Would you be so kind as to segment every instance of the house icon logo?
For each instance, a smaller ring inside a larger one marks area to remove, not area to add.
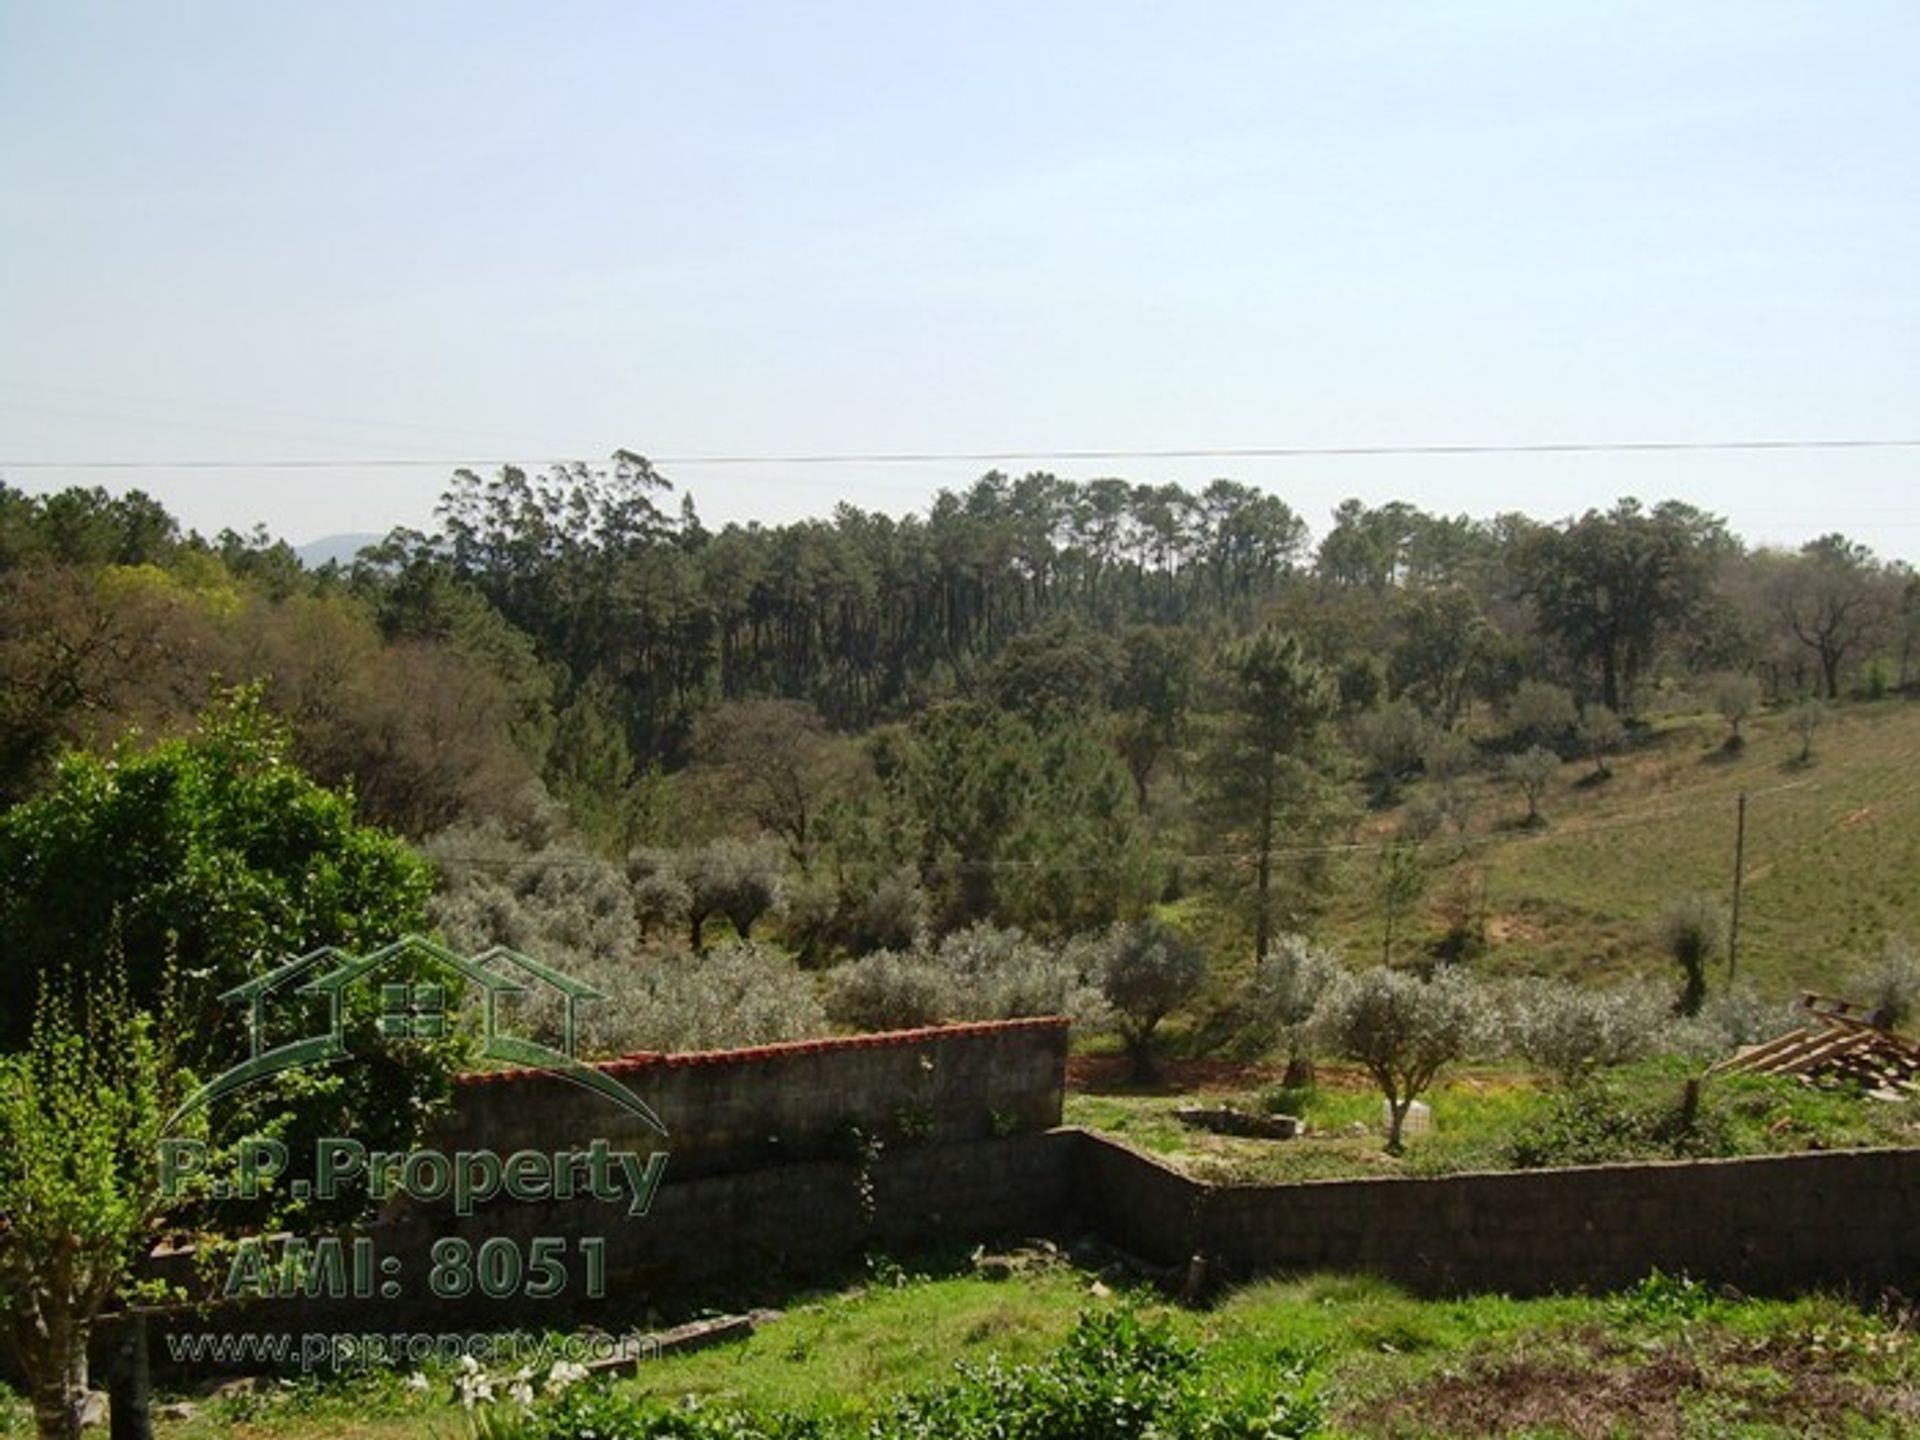
[[[221,1002],[244,1008],[250,1055],[191,1094],[168,1121],[169,1130],[186,1116],[239,1089],[276,1075],[349,1058],[346,999],[357,986],[378,987],[377,1031],[383,1038],[431,1040],[451,1033],[455,1019],[449,1003],[455,994],[473,994],[481,1001],[481,1057],[541,1070],[600,1095],[665,1137],[668,1132],[653,1110],[634,1092],[604,1071],[576,1058],[577,1008],[581,1001],[605,998],[602,993],[532,958],[500,945],[468,957],[421,936],[410,935],[359,957],[330,946],[297,957],[220,995]],[[511,1033],[502,1021],[501,1002],[542,989],[559,995],[562,1006],[561,1048]],[[271,1007],[277,996],[323,997],[328,1011],[327,1031],[290,1041],[269,1044]]]

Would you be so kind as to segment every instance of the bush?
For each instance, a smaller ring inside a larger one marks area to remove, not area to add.
[[[1556,746],[1576,726],[1578,716],[1572,696],[1563,688],[1546,682],[1530,680],[1521,683],[1506,707],[1506,719],[1513,736],[1521,742],[1539,746]]]
[[[1801,741],[1801,750],[1797,758],[1799,763],[1806,764],[1812,761],[1812,742],[1815,733],[1826,720],[1826,705],[1818,699],[1808,699],[1794,706],[1786,715],[1788,729]]]
[[[1067,1015],[1084,1024],[1102,1023],[1107,1013],[1097,982],[1098,947],[1084,943],[1054,949],[1036,942],[1017,929],[1004,929],[982,922],[944,936],[929,957],[953,989],[957,1007],[955,1018],[998,1019],[1045,1015]]]
[[[637,973],[627,992],[633,999],[618,1008],[631,1011],[625,1025],[624,1049],[683,1051],[738,1047],[820,1036],[828,1031],[827,1017],[807,976],[782,955],[756,942],[736,940],[717,945],[703,954],[680,951],[657,952],[644,963],[631,967]]]
[[[1517,1169],[1545,1168],[1650,1159],[1710,1156],[1730,1153],[1734,1146],[1730,1126],[1720,1105],[1705,1102],[1674,1068],[1668,1065],[1652,1085],[1644,1074],[1598,1076],[1551,1098],[1543,1114],[1519,1128],[1506,1147],[1505,1159]]]
[[[1894,939],[1888,943],[1881,961],[1858,979],[1853,988],[1862,1002],[1870,1006],[1869,1022],[1889,1029],[1900,1029],[1913,1019],[1920,1006],[1920,957],[1904,939]]]
[[[1074,941],[1061,948],[1040,944],[1018,930],[981,923],[945,936],[937,944],[906,951],[881,951],[838,967],[826,978],[827,1009],[838,1023],[861,1029],[892,1029],[944,1020],[987,1020],[1063,1014],[1088,1027],[1106,1023],[1109,1014],[1098,987],[1106,952],[1104,939]]]
[[[1207,1384],[1198,1349],[1176,1337],[1166,1319],[1143,1320],[1129,1308],[1084,1315],[1056,1354],[1032,1364],[961,1365],[953,1379],[906,1396],[870,1420],[813,1418],[746,1411],[731,1406],[667,1408],[656,1398],[584,1385],[530,1407],[502,1425],[489,1417],[476,1427],[489,1440],[810,1440],[1152,1440],[1287,1440],[1320,1434],[1325,1408],[1298,1363],[1281,1363],[1270,1381],[1236,1394],[1220,1394]]]
[[[1738,750],[1743,744],[1741,725],[1759,706],[1761,695],[1759,682],[1753,676],[1734,673],[1719,677],[1714,686],[1713,697],[1716,710],[1728,722],[1729,730],[1726,746],[1729,750]]]
[[[1698,1016],[1706,996],[1706,972],[1708,963],[1725,942],[1726,917],[1718,902],[1705,895],[1692,895],[1670,902],[1659,917],[1658,928],[1662,946],[1682,972],[1682,991],[1676,1003],[1676,1013],[1685,1016]]]
[[[956,1007],[948,976],[924,956],[880,950],[836,968],[827,979],[826,1011],[835,1024],[856,1030],[875,1031],[932,1024],[949,1016]]]

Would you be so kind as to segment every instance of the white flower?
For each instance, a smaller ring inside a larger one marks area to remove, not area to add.
[[[574,1384],[585,1380],[589,1373],[585,1365],[564,1360],[555,1361],[548,1375],[544,1387],[547,1394],[558,1395]]]
[[[462,1406],[471,1410],[475,1405],[493,1403],[495,1379],[481,1371],[477,1362],[469,1366],[463,1365],[463,1373],[456,1378],[456,1387]],[[471,1360],[470,1356],[462,1360]]]
[[[431,1382],[423,1372],[416,1371],[410,1374],[404,1383],[407,1389],[418,1392],[427,1392],[431,1387]]]

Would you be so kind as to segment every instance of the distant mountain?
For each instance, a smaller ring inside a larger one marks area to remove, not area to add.
[[[361,549],[384,538],[378,533],[344,533],[322,537],[295,547],[295,552],[306,567],[313,570],[333,561],[348,564]]]

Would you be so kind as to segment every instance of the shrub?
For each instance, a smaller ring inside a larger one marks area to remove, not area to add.
[[[1361,714],[1353,724],[1353,737],[1356,750],[1365,759],[1378,783],[1381,797],[1388,800],[1396,793],[1399,782],[1418,766],[1429,743],[1431,727],[1419,708],[1410,700],[1402,698]]]
[[[1602,703],[1591,703],[1581,708],[1578,730],[1578,737],[1583,750],[1594,766],[1592,774],[1596,779],[1606,778],[1611,772],[1606,760],[1624,744],[1626,732],[1622,721],[1612,709]]]
[[[1552,1097],[1542,1115],[1518,1129],[1506,1147],[1506,1160],[1517,1168],[1544,1168],[1658,1158],[1720,1155],[1734,1149],[1730,1127],[1721,1106],[1701,1103],[1699,1090],[1687,1083],[1648,1083],[1650,1076],[1637,1073],[1596,1077]],[[1668,1067],[1663,1067],[1661,1081],[1682,1079]]]
[[[1707,896],[1693,895],[1670,902],[1659,917],[1658,926],[1662,946],[1682,971],[1682,989],[1675,1008],[1683,1016],[1698,1015],[1706,996],[1706,969],[1711,957],[1718,952],[1724,942],[1726,921],[1718,902]]]
[[[1054,949],[1036,942],[1017,929],[998,927],[982,922],[942,937],[930,957],[953,990],[958,1008],[955,1018],[998,1019],[1045,1015],[1067,1015],[1086,1025],[1104,1021],[1106,1010],[1098,986],[1098,948],[1087,943]]]
[[[960,1365],[954,1378],[903,1396],[872,1419],[825,1419],[747,1410],[730,1405],[668,1407],[656,1397],[583,1385],[515,1412],[502,1422],[489,1413],[475,1426],[487,1440],[782,1440],[1127,1440],[1291,1440],[1320,1434],[1326,1408],[1298,1362],[1283,1361],[1266,1381],[1223,1395],[1208,1383],[1198,1349],[1177,1337],[1166,1319],[1143,1320],[1130,1308],[1085,1314],[1055,1354],[1031,1364]]]
[[[827,1017],[809,980],[788,959],[755,941],[727,941],[702,954],[674,951],[658,952],[637,970],[633,1010],[626,1023],[624,1048],[679,1051],[725,1048],[805,1038],[827,1033]]]
[[[923,955],[880,950],[836,968],[827,979],[826,1010],[835,1024],[868,1032],[933,1024],[953,1013],[956,1006],[947,975]]]
[[[1576,725],[1578,717],[1572,696],[1563,688],[1546,682],[1530,680],[1521,683],[1506,707],[1506,719],[1512,733],[1519,741],[1538,746],[1553,746],[1560,742]]]
[[[1855,991],[1871,1009],[1868,1017],[1871,1023],[1890,1029],[1900,1029],[1912,1019],[1920,1005],[1920,957],[1904,939],[1893,939],[1887,944],[1882,959],[1855,983]]]
[[[1089,1027],[1106,1023],[1108,1012],[1098,986],[1105,955],[1105,940],[1080,940],[1061,947],[1044,946],[1017,929],[996,927],[983,922],[943,937],[937,944],[904,951],[879,951],[836,968],[826,981],[828,1011],[840,1023],[862,1029],[890,1029],[942,1020],[986,1020],[1064,1014]]]

